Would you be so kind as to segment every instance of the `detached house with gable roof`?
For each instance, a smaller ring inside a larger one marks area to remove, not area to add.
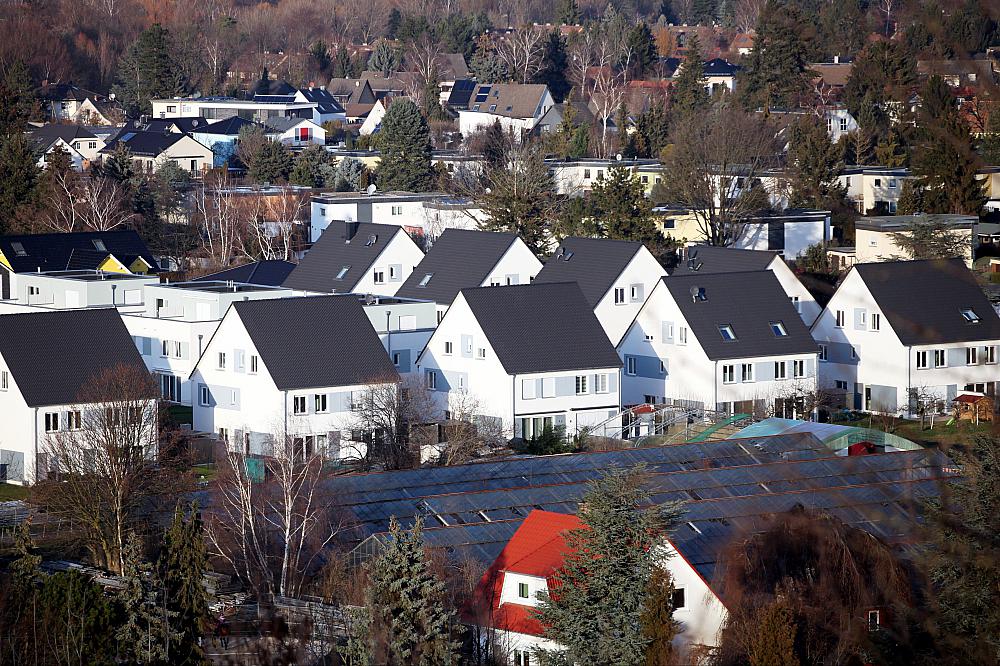
[[[947,409],[958,393],[971,392],[995,396],[1000,382],[1000,367],[997,363],[1000,343],[1000,319],[973,275],[961,259],[859,263],[850,270],[811,329],[820,347],[820,381],[846,393],[848,406],[865,411],[911,414],[926,406],[936,410]]]
[[[87,426],[86,410],[90,406],[82,401],[81,390],[100,373],[120,365],[145,370],[143,362],[117,311],[112,308],[103,308],[0,315],[0,466],[0,481],[30,484],[47,474],[51,462],[45,459],[46,438],[68,430],[78,430]],[[155,410],[155,400],[149,400],[149,408]]]
[[[483,286],[521,285],[531,283],[543,266],[523,241],[515,234],[448,228],[441,235],[416,267],[397,293],[398,297],[434,301],[438,306],[440,319],[462,289]]]
[[[459,111],[459,129],[462,135],[467,137],[476,132],[484,130],[498,121],[505,132],[511,130],[519,140],[521,134],[531,132],[537,123],[554,104],[554,99],[545,84],[511,84],[481,84],[476,87],[469,101],[467,108]]]
[[[175,131],[162,132],[123,128],[119,133],[109,140],[107,145],[99,152],[106,157],[112,155],[121,147],[128,150],[133,161],[140,170],[146,172],[153,172],[163,164],[172,160],[179,168],[195,174],[213,167],[214,156],[211,149],[203,145],[189,135]]]
[[[662,402],[730,413],[763,413],[794,418],[806,416],[798,398],[817,391],[817,346],[773,272],[765,271],[674,276],[660,280],[617,348],[623,359],[622,398],[625,405]]]
[[[60,233],[0,236],[0,298],[7,299],[18,292],[17,275],[21,273],[80,270],[96,270],[113,273],[132,274],[158,273],[160,269],[155,258],[135,231],[120,231]]]
[[[439,402],[446,409],[470,396],[479,416],[491,419],[516,438],[538,437],[547,428],[564,428],[568,436],[585,427],[596,425],[619,413],[619,379],[621,362],[576,283],[561,283],[472,288],[461,290],[417,360],[418,370],[424,375],[427,387],[439,395]]]
[[[678,264],[671,275],[680,276],[734,272],[761,271],[770,271],[775,275],[789,299],[801,317],[806,326],[810,326],[819,315],[821,308],[811,293],[805,287],[779,253],[772,251],[739,249],[730,247],[699,245],[687,248],[687,259]]]
[[[390,296],[395,295],[425,255],[402,227],[394,225],[339,221],[331,223],[302,260],[286,277],[282,285],[290,289],[322,293],[357,293]]]
[[[540,283],[573,281],[577,283],[612,343],[617,345],[654,287],[667,272],[646,247],[640,242],[589,238],[572,237],[565,239],[537,276],[535,281]]]
[[[350,433],[358,425],[352,413],[372,386],[399,383],[399,375],[358,299],[352,295],[276,299],[235,302],[230,306],[190,376],[194,392],[193,425],[196,430],[214,433],[233,450],[249,455],[272,454],[276,440],[289,437],[297,450],[309,455],[318,453],[339,461],[365,456],[364,436]]]

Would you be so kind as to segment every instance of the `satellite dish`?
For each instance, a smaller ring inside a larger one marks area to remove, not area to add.
[[[114,101],[116,98],[116,94],[114,93],[110,93],[108,97],[109,97],[110,100]]]
[[[616,160],[620,162],[621,160],[622,162],[623,157],[621,153],[618,153],[616,156]]]
[[[372,196],[376,191],[377,190],[377,186],[373,183],[368,186],[366,190],[368,196]]]

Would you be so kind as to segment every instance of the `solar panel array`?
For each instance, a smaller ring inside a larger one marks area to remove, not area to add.
[[[393,515],[407,528],[422,516],[428,545],[445,549],[455,559],[472,559],[488,565],[533,508],[574,514],[590,482],[610,469],[644,465],[648,474],[646,485],[656,505],[678,500],[685,504],[685,522],[674,535],[675,545],[706,578],[711,578],[717,552],[736,534],[758,530],[771,514],[786,511],[798,505],[825,510],[837,517],[891,541],[909,517],[911,501],[935,494],[948,463],[946,456],[922,450],[853,457],[836,456],[809,434],[784,435],[611,452],[508,459],[453,467],[341,477],[334,480],[340,505],[353,514],[357,522],[357,540],[384,535]]]

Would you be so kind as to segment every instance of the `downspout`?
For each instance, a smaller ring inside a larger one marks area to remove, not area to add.
[[[718,407],[719,403],[718,398],[719,381],[718,372],[718,359],[714,363],[715,366],[714,371],[714,379],[713,383],[714,389],[714,404],[711,411],[718,411]]]
[[[38,462],[39,458],[38,449],[38,407],[34,407],[34,414],[33,428],[34,432],[34,477],[33,482],[38,482]],[[23,477],[22,484],[27,483],[27,479]],[[22,476],[26,478],[26,475],[22,472]]]
[[[912,347],[907,347],[907,393],[906,397],[907,403],[907,409],[909,412],[910,406],[910,397],[912,389]],[[921,423],[924,421],[921,418]]]

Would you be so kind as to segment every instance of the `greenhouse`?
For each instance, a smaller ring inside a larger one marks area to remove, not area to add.
[[[730,439],[750,437],[762,437],[782,434],[803,433],[810,433],[820,440],[831,450],[846,455],[852,445],[863,443],[870,443],[879,451],[917,450],[921,448],[917,443],[890,433],[870,428],[778,418],[769,418],[750,425],[732,435]]]

